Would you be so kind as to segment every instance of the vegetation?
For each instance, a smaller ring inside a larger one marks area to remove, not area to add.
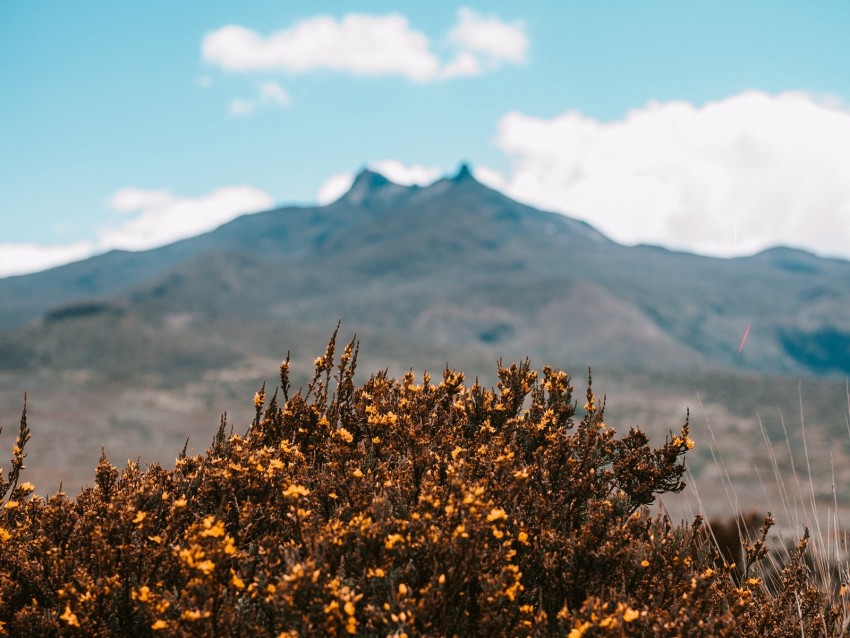
[[[637,427],[620,438],[604,421],[604,405],[588,385],[583,411],[578,412],[569,375],[545,366],[540,374],[526,362],[498,368],[499,385],[491,391],[447,368],[438,383],[410,372],[396,380],[379,371],[360,387],[353,382],[358,350],[352,341],[336,360],[334,335],[307,388],[291,393],[288,356],[280,368],[280,387],[269,398],[263,388],[253,397],[256,414],[245,435],[227,434],[225,418],[205,455],[187,456],[184,448],[173,469],[129,463],[121,472],[102,455],[91,486],[72,499],[60,492],[45,500],[20,478],[29,434],[25,407],[9,473],[0,480],[0,628],[12,636],[568,636],[843,636],[845,616],[841,595],[816,588],[805,564],[807,535],[768,582],[765,539],[772,521],[768,516],[754,542],[745,542],[740,566],[723,557],[699,520],[676,526],[663,513],[653,517],[648,507],[659,494],[681,491],[685,453],[693,447],[687,422],[655,449]]]

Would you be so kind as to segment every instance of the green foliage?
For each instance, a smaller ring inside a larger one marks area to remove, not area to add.
[[[93,483],[72,500],[61,492],[43,501],[29,483],[17,484],[29,431],[24,414],[8,481],[0,482],[0,628],[12,636],[325,636],[755,636],[833,636],[841,628],[841,609],[809,583],[803,559],[803,542],[771,593],[756,574],[765,555],[764,537],[746,549],[746,573],[743,581],[704,538],[699,519],[689,526],[674,526],[665,516],[651,517],[647,508],[658,494],[681,491],[685,452],[692,447],[687,422],[656,449],[637,427],[621,438],[604,422],[604,406],[588,387],[580,420],[568,374],[545,367],[539,375],[527,362],[499,368],[497,389],[467,384],[462,373],[446,369],[439,383],[409,372],[397,380],[380,371],[359,388],[353,381],[358,349],[350,342],[336,361],[334,335],[306,390],[290,392],[288,359],[281,365],[281,386],[269,399],[263,387],[254,397],[255,417],[245,435],[227,434],[224,420],[205,455],[181,456],[172,470],[130,463],[120,472],[102,454]]]

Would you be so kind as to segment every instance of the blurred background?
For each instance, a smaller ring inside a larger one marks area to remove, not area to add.
[[[850,505],[850,437],[847,384],[850,362],[850,9],[842,2],[786,3],[539,2],[474,4],[371,2],[353,11],[349,3],[201,2],[118,5],[11,1],[0,5],[0,415],[3,449],[11,449],[26,390],[33,433],[26,472],[41,494],[90,484],[101,447],[118,466],[128,458],[171,465],[188,436],[190,452],[206,450],[224,411],[237,432],[247,429],[256,388],[275,385],[280,361],[291,350],[296,384],[304,381],[339,321],[341,341],[361,341],[360,381],[378,369],[439,373],[446,365],[493,385],[498,358],[567,369],[582,397],[591,367],[594,390],[607,396],[607,423],[621,431],[638,424],[659,441],[690,413],[696,448],[688,459],[704,508],[717,512],[782,504],[777,473],[791,483],[796,468],[806,499],[823,500],[823,513]]]

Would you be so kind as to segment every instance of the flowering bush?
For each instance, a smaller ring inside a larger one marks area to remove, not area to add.
[[[589,386],[580,419],[568,374],[545,366],[539,375],[527,362],[499,368],[497,389],[467,383],[462,373],[446,369],[439,381],[409,372],[397,380],[380,371],[359,387],[353,382],[358,348],[350,342],[336,361],[334,335],[305,391],[290,392],[288,356],[280,368],[280,388],[269,397],[263,388],[254,396],[255,416],[245,435],[226,434],[224,420],[205,455],[180,455],[173,469],[129,463],[121,472],[102,455],[92,485],[72,500],[61,492],[43,501],[30,483],[18,483],[29,433],[24,412],[8,479],[0,479],[0,632],[15,636],[431,636],[800,636],[838,636],[843,619],[840,607],[808,583],[801,546],[771,592],[758,575],[765,543],[746,546],[747,574],[742,580],[704,538],[699,521],[676,527],[665,516],[650,517],[648,507],[658,494],[681,491],[685,454],[692,446],[687,422],[656,449],[637,427],[621,438],[604,422],[604,405]]]

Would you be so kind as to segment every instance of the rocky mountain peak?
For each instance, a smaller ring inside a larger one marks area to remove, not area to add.
[[[380,173],[364,168],[356,177],[350,189],[343,197],[346,202],[358,206],[364,206],[385,203],[395,198],[399,195],[415,187],[407,187],[393,182]]]

